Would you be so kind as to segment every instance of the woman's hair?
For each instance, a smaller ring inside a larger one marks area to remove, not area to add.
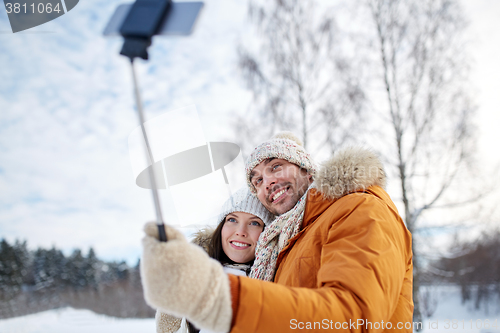
[[[226,221],[226,216],[224,218],[219,224],[212,234],[211,240],[208,247],[208,255],[212,258],[218,260],[222,264],[237,264],[227,256],[223,250],[222,245],[222,229]]]

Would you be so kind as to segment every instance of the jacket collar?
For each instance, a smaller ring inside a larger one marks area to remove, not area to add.
[[[321,164],[321,168],[318,172],[315,178],[315,188],[309,189],[304,215],[304,219],[302,225],[302,230],[316,220],[329,206],[339,199],[348,194],[356,192],[368,192],[378,196],[383,195],[384,191],[380,192],[377,188],[381,188],[385,187],[386,181],[386,176],[382,164],[377,156],[372,152],[368,150],[360,148],[348,148],[338,153],[328,160]]]
[[[313,222],[336,200],[334,199],[326,199],[323,193],[319,192],[316,188],[312,188],[308,192],[303,221],[301,229],[304,229]]]
[[[372,186],[378,186],[384,188],[386,183],[386,176],[382,164],[377,156],[372,152],[368,150],[360,148],[349,148],[338,153],[328,160],[321,164],[321,168],[315,178],[318,190],[323,193],[325,199],[338,199],[350,193],[359,191],[363,191]]]

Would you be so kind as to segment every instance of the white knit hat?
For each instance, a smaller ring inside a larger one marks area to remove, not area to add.
[[[233,194],[224,204],[221,212],[218,219],[219,223],[223,221],[228,214],[235,212],[242,212],[252,214],[258,217],[267,225],[274,219],[274,215],[269,212],[261,203],[256,197],[252,195],[246,187],[243,187]]]
[[[314,177],[316,173],[317,168],[315,163],[304,149],[300,140],[292,132],[282,132],[275,135],[269,140],[258,145],[247,159],[245,165],[247,184],[252,194],[256,194],[256,190],[251,182],[250,175],[253,169],[263,161],[269,158],[277,158],[286,160],[291,163],[295,164],[301,168],[306,169],[308,173]]]

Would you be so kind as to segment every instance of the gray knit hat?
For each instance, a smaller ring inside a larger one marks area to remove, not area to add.
[[[301,168],[305,169],[314,177],[316,173],[317,167],[315,163],[310,156],[304,149],[300,140],[292,132],[282,132],[275,135],[269,140],[258,145],[247,159],[245,165],[247,184],[252,194],[256,194],[256,190],[250,180],[250,175],[253,169],[263,161],[269,158],[277,158],[286,160],[291,163],[295,164]]]
[[[243,212],[247,213],[252,214],[258,217],[267,225],[274,219],[274,215],[269,212],[261,203],[256,197],[252,195],[246,187],[243,187],[233,194],[224,204],[221,212],[218,219],[219,223],[223,221],[228,214],[235,212]]]

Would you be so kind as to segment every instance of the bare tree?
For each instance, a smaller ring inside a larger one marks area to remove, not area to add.
[[[241,116],[237,121],[238,137],[244,139],[242,145],[266,139],[277,130],[291,130],[302,135],[304,146],[312,151],[326,147],[331,154],[339,144],[355,139],[356,129],[360,124],[364,96],[359,88],[358,75],[354,72],[355,64],[347,60],[345,49],[335,22],[329,11],[319,13],[313,0],[275,0],[266,2],[251,1],[249,5],[249,17],[257,29],[258,35],[257,46],[253,45],[252,49],[241,46],[239,52],[239,65],[248,88],[253,92],[254,102],[245,116]]]
[[[379,69],[378,73],[383,93],[370,95],[375,108],[381,115],[388,134],[388,159],[400,184],[401,198],[404,205],[404,217],[408,229],[414,234],[423,213],[433,208],[445,206],[451,207],[469,202],[475,198],[469,194],[462,196],[461,202],[450,202],[445,196],[469,162],[473,148],[473,120],[475,109],[468,92],[468,61],[464,39],[465,19],[457,0],[365,0],[373,23],[372,28],[375,33],[378,57],[375,62]],[[421,311],[418,294],[420,266],[418,246],[418,238],[414,239],[413,245],[414,261],[414,299],[415,305],[414,320],[421,321]]]

